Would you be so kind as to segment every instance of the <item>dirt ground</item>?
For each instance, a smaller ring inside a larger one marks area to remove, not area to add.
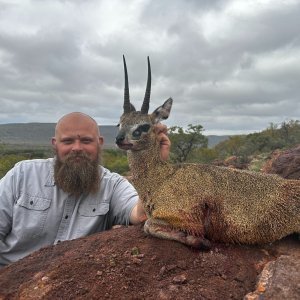
[[[144,234],[141,226],[131,226],[118,228],[73,241],[67,241],[55,246],[51,246],[40,250],[29,256],[5,268],[0,271],[0,299],[170,299],[242,299],[248,293],[254,290],[258,275],[267,262],[273,260],[281,254],[287,254],[300,251],[300,243],[296,237],[292,236],[275,243],[262,246],[245,246],[218,244],[214,244],[211,250],[206,252],[192,249],[176,242],[157,239]]]

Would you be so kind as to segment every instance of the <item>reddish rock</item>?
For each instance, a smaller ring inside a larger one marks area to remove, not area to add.
[[[0,271],[0,299],[94,299],[241,299],[250,292],[255,290],[257,277],[268,262],[273,261],[282,254],[300,254],[300,244],[294,235],[272,244],[260,246],[248,246],[213,244],[211,251],[205,252],[188,248],[184,245],[171,241],[158,239],[144,234],[141,226],[122,227],[76,240],[63,242],[58,245],[44,248],[15,263],[11,264]],[[290,276],[288,270],[284,276]]]
[[[283,151],[277,150],[272,153],[272,158],[263,166],[262,171],[267,173],[278,174],[284,178],[291,179],[300,179],[300,145],[299,145],[291,149]]]
[[[267,263],[260,275],[256,286],[256,290],[248,294],[243,300],[258,300],[262,299],[267,300],[298,299],[300,299],[300,258],[299,253],[292,255],[283,255],[278,258],[274,261]]]
[[[215,160],[212,164],[218,166],[222,166],[239,169],[247,169],[248,165],[248,164],[244,162],[243,163],[241,158],[237,156],[231,156],[229,157],[223,161],[219,160]]]

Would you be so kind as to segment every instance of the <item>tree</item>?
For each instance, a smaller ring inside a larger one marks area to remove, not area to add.
[[[195,125],[189,124],[187,130],[184,130],[182,127],[176,126],[171,127],[169,137],[171,141],[172,147],[171,154],[171,158],[173,162],[184,162],[188,160],[192,153],[194,149],[201,148],[207,148],[208,142],[208,138],[202,134],[203,128],[201,125]]]

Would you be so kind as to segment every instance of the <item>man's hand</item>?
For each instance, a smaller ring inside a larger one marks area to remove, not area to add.
[[[159,123],[155,125],[156,134],[157,132],[158,136],[158,140],[160,141],[160,155],[162,160],[168,160],[170,151],[171,143],[167,135],[167,126],[163,124]]]
[[[130,217],[130,224],[134,225],[139,224],[147,220],[147,217],[143,207],[143,205],[140,199],[139,199],[136,205],[132,210]]]

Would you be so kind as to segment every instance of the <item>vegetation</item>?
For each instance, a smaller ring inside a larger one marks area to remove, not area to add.
[[[288,122],[284,122],[280,125],[275,125],[272,122],[268,128],[258,133],[254,133],[246,135],[234,136],[231,137],[227,140],[222,142],[215,146],[215,150],[217,151],[219,159],[224,159],[229,156],[233,155],[239,157],[245,161],[249,160],[252,156],[270,152],[274,151],[276,149],[281,149],[290,148],[294,146],[300,142],[300,122],[292,120]]]
[[[254,156],[257,158],[266,158],[270,152],[276,149],[281,149],[290,148],[300,143],[300,120],[292,120],[278,125],[271,123],[268,128],[258,133],[254,133],[246,135],[235,135],[211,148],[208,148],[208,141],[207,137],[203,135],[203,127],[200,125],[189,125],[186,130],[177,126],[171,127],[169,136],[172,144],[171,153],[170,157],[173,162],[191,162],[210,163],[215,160],[224,160],[231,156],[237,156],[240,162],[249,162]],[[51,157],[53,155],[51,146],[32,146],[0,144],[0,178],[4,176],[8,170],[12,168],[16,162],[26,159],[41,158]],[[104,149],[102,155],[102,162],[104,166],[114,172],[124,175],[129,171],[126,154],[125,152],[117,149]],[[253,170],[259,170],[261,161],[257,159],[257,163],[252,164]]]
[[[129,171],[129,167],[128,165],[126,152],[121,150],[113,149],[104,149],[102,155],[102,162],[103,166],[107,168],[111,171],[124,175]]]
[[[23,155],[10,154],[12,155],[8,155],[0,156],[0,178],[2,178],[17,162],[23,160],[27,159],[27,157]]]
[[[39,158],[44,158],[49,157],[49,153],[53,153],[50,147],[39,147],[35,146],[29,147],[27,144],[26,146],[20,145],[13,145],[1,144],[0,147],[0,178],[1,178],[19,161],[28,159]]]
[[[193,156],[196,149],[202,149],[207,148],[208,142],[208,138],[202,134],[203,128],[201,125],[195,125],[189,124],[187,130],[177,126],[171,127],[169,130],[169,137],[171,141],[172,147],[172,152],[170,157],[173,162],[179,162],[179,163],[187,161],[193,160]]]
[[[288,122],[284,122],[279,125],[271,123],[269,127],[261,132],[248,134],[249,135],[236,135],[231,137],[212,148],[208,148],[207,143],[207,139],[202,133],[204,128],[200,125],[189,125],[187,130],[183,130],[181,127],[175,126],[170,129],[170,138],[172,143],[171,158],[173,162],[192,162],[209,163],[215,160],[224,160],[231,156],[236,156],[240,163],[248,163],[254,156],[267,157],[268,154],[276,149],[283,149],[290,148],[300,143],[300,121],[296,120],[292,120]],[[259,161],[258,161],[256,169],[259,169]]]

